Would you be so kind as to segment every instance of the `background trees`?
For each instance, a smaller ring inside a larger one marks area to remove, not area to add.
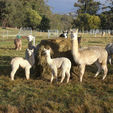
[[[72,16],[74,15],[64,14],[63,15],[57,14],[53,14],[49,7],[46,3],[47,0],[0,0],[0,26],[5,27],[19,27],[17,28],[24,27],[32,27],[33,29],[37,29],[41,30],[46,31],[49,29],[55,29],[64,30],[69,29],[72,27],[77,27],[82,30],[99,29],[112,29],[113,23],[113,0],[107,0],[107,3],[104,3],[104,5],[98,1],[96,0],[79,0],[73,5],[77,8],[77,12],[73,12],[77,15]]]
[[[0,26],[7,27],[19,27],[17,28],[24,27],[32,27],[33,29],[37,29],[41,30],[46,31],[49,29],[66,29],[71,26],[72,21],[72,17],[65,15],[53,14],[48,5],[47,5],[45,0],[0,0]]]
[[[75,19],[73,23],[74,23],[74,27],[76,27],[80,29],[81,30],[85,30],[96,29],[100,27],[101,21],[99,17],[100,16],[91,15],[87,13],[83,14],[79,14],[77,18]]]
[[[98,29],[112,29],[113,23],[113,0],[108,0],[107,3],[101,4],[103,3],[98,2],[95,0],[78,0],[74,5],[77,9],[78,7],[77,12],[77,16],[74,20],[73,23],[73,27],[77,27],[82,30]]]
[[[92,0],[79,0],[73,5],[76,7],[78,7],[77,13],[79,14],[83,13],[87,13],[93,15],[97,13],[99,9],[100,4],[101,6],[100,2],[99,2]]]

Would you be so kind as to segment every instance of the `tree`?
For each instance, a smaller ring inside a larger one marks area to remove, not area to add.
[[[99,16],[91,15],[90,15],[86,13],[87,14],[81,14],[75,19],[73,23],[73,27],[76,27],[80,29],[81,30],[85,30],[96,29],[100,27],[101,22]]]
[[[74,6],[74,7],[78,7],[77,13],[79,14],[83,13],[87,13],[91,15],[93,15],[97,14],[98,9],[99,11],[100,2],[99,2],[92,0],[77,0],[79,1],[75,3]]]
[[[40,30],[46,31],[50,29],[50,20],[45,16],[43,16],[40,24],[39,27]]]
[[[106,13],[102,13],[101,15],[100,13],[101,24],[101,28],[104,29],[111,29],[112,31],[113,27],[113,14]]]
[[[40,23],[42,18],[36,11],[30,8],[28,10],[27,8],[26,17],[26,21],[25,19],[26,26],[32,27],[33,29],[37,28],[37,27]]]

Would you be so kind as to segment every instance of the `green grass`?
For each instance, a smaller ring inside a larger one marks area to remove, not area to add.
[[[38,77],[32,69],[31,72],[31,79],[27,81],[25,77],[24,71],[23,69],[19,69],[16,74],[15,77],[15,81],[11,81],[10,78],[10,74],[11,70],[10,63],[11,59],[16,56],[20,56],[24,57],[25,51],[27,47],[27,40],[25,39],[22,40],[23,44],[23,47],[21,51],[18,51],[14,50],[13,37],[9,39],[2,40],[2,37],[0,37],[0,113],[113,113],[113,69],[111,64],[111,67],[108,63],[108,67],[109,71],[107,76],[105,80],[103,82],[102,79],[103,73],[102,73],[96,78],[94,78],[94,75],[97,69],[94,65],[90,66],[87,67],[83,78],[83,83],[79,83],[79,74],[70,73],[72,74],[72,76],[70,81],[67,85],[65,80],[63,84],[59,84],[59,80],[56,84],[56,80],[52,85],[48,80],[41,78],[43,77]],[[104,47],[107,43],[112,42],[112,38],[93,38],[85,36],[84,36],[82,40],[82,46],[93,45],[100,45]],[[36,43],[38,43],[43,39],[47,38],[47,34],[42,34],[36,37]],[[77,66],[75,70],[78,70]]]

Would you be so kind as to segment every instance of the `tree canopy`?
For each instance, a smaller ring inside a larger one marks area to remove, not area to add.
[[[46,0],[0,0],[0,26],[7,27],[30,27],[34,29],[38,29],[40,30],[47,31],[49,29],[64,29],[68,28],[69,25],[70,27],[70,20],[72,23],[72,17],[61,15],[57,14],[53,14],[46,2],[48,1]],[[64,23],[68,23],[67,25]],[[65,18],[67,19],[64,19]]]
[[[80,29],[81,30],[85,30],[96,29],[100,27],[100,21],[101,21],[99,17],[100,16],[91,15],[87,13],[83,14],[81,14],[77,17],[78,18],[74,20],[74,27],[76,27]]]
[[[87,13],[92,15],[96,14],[99,9],[100,4],[101,3],[93,0],[79,0],[73,5],[76,7],[78,7],[77,13],[79,14],[82,13]]]
[[[78,8],[77,11],[77,15],[73,22],[73,27],[77,27],[82,30],[98,29],[112,29],[113,23],[113,0],[110,0],[107,1],[107,4],[103,4],[96,0],[77,0],[79,1],[75,2],[74,6]],[[108,2],[108,1],[109,1],[109,5]]]

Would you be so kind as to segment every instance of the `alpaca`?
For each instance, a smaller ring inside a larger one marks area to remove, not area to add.
[[[28,49],[30,50],[34,50],[34,57],[36,53],[36,47],[32,45],[32,41],[31,40],[28,44]],[[29,53],[27,52],[29,52],[26,48],[25,55],[25,59],[28,59],[29,57]]]
[[[108,60],[111,65],[111,61],[113,53],[113,43],[109,43],[111,44],[107,44],[105,48],[108,53]]]
[[[14,41],[16,51],[17,50],[21,50],[22,46],[22,43],[21,39],[16,38]]]
[[[62,35],[61,33],[59,37],[69,38],[68,37],[68,31],[63,31]]]
[[[16,57],[11,60],[12,71],[11,72],[10,77],[11,75],[11,80],[14,80],[14,76],[19,67],[21,67],[25,69],[26,79],[28,80],[30,77],[30,69],[33,65],[35,63],[34,54],[34,50],[31,50],[27,49],[29,55],[28,59],[25,59],[21,57]]]
[[[55,76],[57,79],[57,69],[60,68],[62,69],[62,77],[60,83],[62,83],[65,77],[66,74],[67,76],[67,84],[69,82],[70,76],[71,62],[68,58],[63,57],[59,58],[55,58],[51,59],[50,53],[50,49],[45,49],[44,47],[44,52],[46,56],[46,60],[48,64],[52,70],[51,82],[51,84]]]
[[[108,56],[107,52],[104,48],[98,47],[89,47],[78,49],[78,42],[77,37],[78,33],[78,29],[77,28],[76,32],[71,31],[72,45],[72,53],[74,60],[78,65],[79,63],[80,69],[80,82],[82,82],[83,74],[84,76],[85,67],[86,65],[90,65],[94,63],[95,63],[98,68],[98,70],[96,74],[95,73],[95,77],[97,77],[103,68],[104,72],[103,80],[104,80],[107,74],[108,69],[107,68],[107,56]]]
[[[29,35],[27,36],[28,42],[33,42],[33,46],[35,46],[35,37],[31,35]]]

